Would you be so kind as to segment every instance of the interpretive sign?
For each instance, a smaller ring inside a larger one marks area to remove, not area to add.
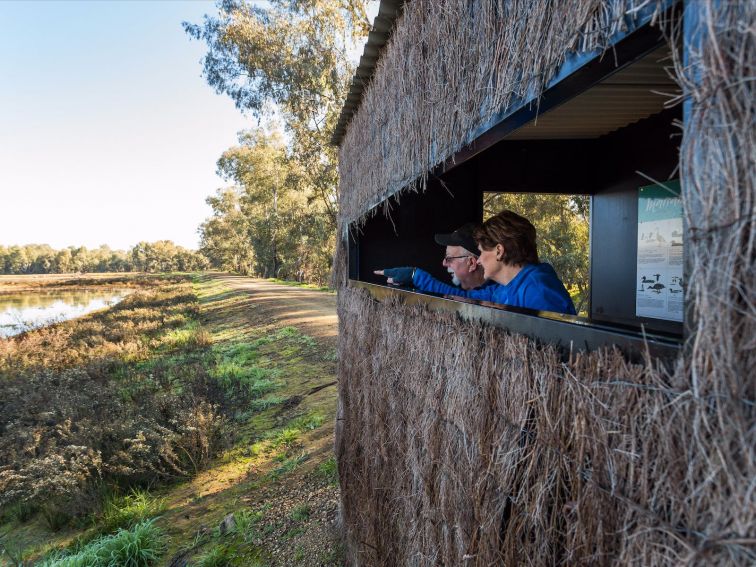
[[[636,304],[636,316],[683,322],[684,287],[683,270],[683,213],[679,181],[675,180],[639,188],[638,213],[638,238]]]

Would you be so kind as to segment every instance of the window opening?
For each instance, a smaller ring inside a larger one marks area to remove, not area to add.
[[[679,124],[682,117],[680,106],[669,107],[663,92],[674,93],[676,88],[666,71],[669,47],[661,45],[597,82],[589,65],[553,91],[557,99],[573,88],[575,93],[533,120],[525,109],[502,122],[515,129],[487,132],[448,163],[429,172],[426,191],[388,198],[393,218],[376,215],[351,233],[349,247],[349,272],[352,282],[380,298],[400,293],[403,300],[431,305],[434,309],[449,310],[551,342],[587,348],[623,344],[632,350],[643,350],[654,340],[662,349],[679,347],[684,328],[678,313],[683,311],[684,274],[680,275],[681,248],[674,248],[672,229],[669,235],[668,276],[657,266],[644,248],[643,212],[639,213],[640,190],[653,178],[667,183],[679,168]],[[579,316],[512,309],[482,302],[448,301],[409,287],[397,293],[373,270],[400,266],[419,267],[441,282],[450,281],[441,250],[433,237],[434,233],[448,233],[470,221],[482,222],[506,208],[530,220],[536,226],[539,260],[552,265],[571,297]],[[669,296],[662,313],[661,302],[665,293]]]

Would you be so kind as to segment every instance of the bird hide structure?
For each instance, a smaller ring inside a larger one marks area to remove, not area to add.
[[[352,565],[742,565],[756,563],[756,302],[754,275],[756,16],[755,2],[605,0],[521,1],[414,0],[406,3],[383,1],[333,141],[340,146],[340,234],[334,265],[339,321],[339,409],[336,444],[348,562]],[[566,158],[557,177],[586,184],[593,201],[592,241],[592,301],[587,317],[548,316],[471,304],[388,288],[369,274],[386,265],[419,265],[414,250],[433,250],[433,234],[480,211],[481,188],[495,175],[500,190],[530,191],[527,180],[508,184],[507,156],[515,149],[540,157],[527,175],[541,175],[571,147],[581,148],[575,170]],[[602,207],[602,200],[621,193],[637,206],[638,187],[679,179],[684,249],[684,321],[654,321],[636,311],[637,222],[623,222],[638,209]],[[641,106],[642,95],[619,96],[651,67],[668,71],[670,87],[657,106]],[[626,272],[632,296],[612,313],[612,302],[624,289],[610,278]],[[633,255],[601,253],[602,246],[618,234]],[[614,171],[628,171],[621,192]],[[646,173],[664,169],[665,180]],[[646,57],[664,51],[663,62]],[[392,253],[403,263],[386,264]]]

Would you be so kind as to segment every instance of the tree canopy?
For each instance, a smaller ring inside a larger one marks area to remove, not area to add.
[[[208,51],[203,60],[203,74],[217,93],[229,95],[239,109],[262,121],[273,116],[283,122],[283,133],[270,128],[259,128],[240,134],[239,145],[226,151],[218,162],[219,170],[235,187],[222,189],[208,200],[214,215],[202,225],[203,250],[215,266],[267,275],[324,281],[330,265],[337,210],[337,153],[328,143],[355,68],[348,57],[351,46],[360,43],[369,30],[365,0],[272,0],[265,5],[254,5],[242,0],[223,0],[217,3],[218,15],[206,16],[201,24],[184,22],[185,31],[193,38],[206,42]],[[222,234],[232,235],[239,244],[245,243],[248,249],[234,256],[220,240]]]
[[[296,166],[288,155],[280,132],[257,129],[243,132],[239,135],[239,144],[225,151],[218,161],[218,173],[234,185],[219,190],[206,200],[213,210],[213,216],[200,226],[201,250],[215,268],[302,281],[326,282],[328,276],[334,236],[324,206],[310,192],[299,189],[291,180]]]

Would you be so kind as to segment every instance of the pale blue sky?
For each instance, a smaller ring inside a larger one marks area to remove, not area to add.
[[[210,212],[203,200],[224,182],[215,175],[215,162],[222,152],[236,142],[236,132],[254,124],[253,118],[244,119],[228,97],[216,95],[201,76],[201,60],[206,45],[189,39],[180,26],[182,21],[200,22],[203,14],[216,12],[212,1],[12,2],[0,1],[0,145],[0,244],[47,243],[57,248],[73,245],[100,246],[126,249],[140,240],[170,239],[183,246],[195,248],[198,242],[196,228]]]

